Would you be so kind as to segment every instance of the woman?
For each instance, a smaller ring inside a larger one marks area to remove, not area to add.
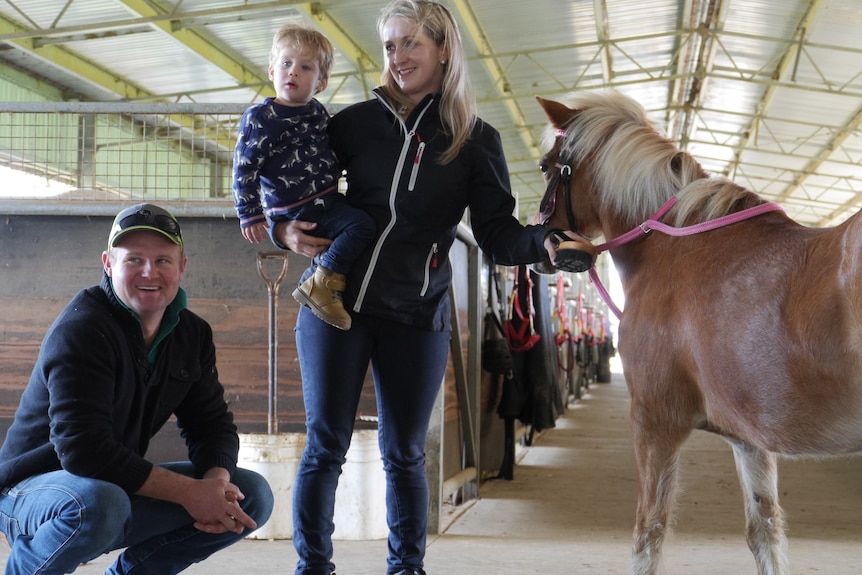
[[[294,542],[299,558],[296,575],[330,575],[333,571],[331,537],[336,486],[352,434],[360,394],[369,362],[374,376],[379,420],[379,442],[386,475],[386,498],[389,533],[388,575],[423,575],[428,501],[424,448],[431,413],[447,366],[450,340],[450,303],[447,290],[452,277],[448,254],[466,207],[470,209],[471,226],[481,249],[502,266],[556,259],[556,250],[547,228],[521,225],[512,214],[515,205],[498,131],[478,119],[457,24],[446,8],[431,0],[396,0],[383,9],[377,23],[387,61],[381,87],[375,90],[376,98],[347,108],[331,118],[330,139],[342,166],[347,170],[348,201],[370,213],[377,225],[377,236],[348,277],[344,306],[353,313],[352,330],[343,332],[328,325],[301,308],[296,329],[306,413],[308,437],[293,489]],[[313,236],[313,223],[282,222],[272,231],[275,243],[309,257],[317,256],[330,242]]]

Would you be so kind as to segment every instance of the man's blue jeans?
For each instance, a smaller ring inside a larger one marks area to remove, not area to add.
[[[294,545],[299,557],[295,575],[330,575],[334,570],[332,536],[334,529],[334,509],[337,484],[351,439],[364,380],[370,363],[374,378],[378,413],[378,436],[386,479],[387,522],[389,527],[387,573],[422,568],[425,554],[429,495],[425,467],[425,444],[431,415],[448,363],[450,333],[431,331],[357,314],[349,332],[327,325],[303,306],[297,320],[296,337],[301,367],[307,431],[307,443],[301,459],[293,490]]]
[[[106,574],[117,575],[172,575],[245,537],[248,533],[207,534],[194,528],[191,517],[181,505],[145,497],[131,496],[113,483],[76,476],[65,471],[56,471],[29,478],[0,492],[0,527],[12,548],[5,570],[6,575],[49,575],[71,573],[81,564],[113,550],[126,548]],[[265,479],[253,471],[238,469],[231,480],[246,497],[239,505],[260,527],[268,519],[273,507],[273,495]],[[190,476],[194,473],[189,462],[162,464],[170,470]]]

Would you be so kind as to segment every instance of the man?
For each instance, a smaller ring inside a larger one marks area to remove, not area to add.
[[[211,327],[186,308],[186,294],[179,286],[187,263],[179,223],[167,210],[146,203],[121,210],[114,220],[102,259],[104,274],[101,284],[81,291],[52,324],[43,341],[35,367],[0,453],[0,527],[12,548],[5,570],[6,575],[64,574],[73,572],[79,565],[114,549],[124,549],[106,574],[172,575],[236,542],[269,519],[274,499],[266,480],[254,472],[237,468],[238,436],[219,381]],[[156,465],[144,458],[150,440],[174,414],[191,461]]]

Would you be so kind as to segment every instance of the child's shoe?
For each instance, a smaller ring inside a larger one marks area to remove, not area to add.
[[[351,317],[343,306],[342,296],[346,283],[344,274],[339,274],[318,265],[313,274],[293,291],[292,295],[300,303],[307,306],[317,317],[333,326],[343,330],[349,330],[352,322]]]

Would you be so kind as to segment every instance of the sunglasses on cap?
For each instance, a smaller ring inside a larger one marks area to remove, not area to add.
[[[172,214],[160,207],[148,204],[141,204],[120,212],[115,219],[109,238],[109,247],[114,247],[120,237],[131,231],[148,230],[160,233],[179,246],[183,247],[182,237],[179,224]]]

